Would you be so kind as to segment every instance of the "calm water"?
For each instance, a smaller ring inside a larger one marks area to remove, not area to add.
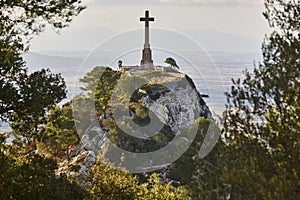
[[[259,53],[240,54],[240,53],[209,53],[210,58],[192,52],[189,56],[189,61],[177,55],[171,55],[177,62],[180,67],[180,71],[190,76],[193,80],[197,88],[200,93],[209,95],[209,98],[204,99],[212,111],[220,116],[225,109],[225,103],[226,101],[224,93],[229,90],[232,82],[231,79],[243,78],[243,70],[247,69],[251,71],[253,68],[253,61],[259,62],[261,58]],[[30,71],[34,71],[43,68],[49,68],[54,73],[61,73],[66,80],[68,92],[67,99],[62,102],[68,101],[75,95],[80,93],[79,84],[79,79],[96,66],[111,66],[116,69],[118,59],[122,59],[126,65],[135,65],[137,56],[139,56],[139,52],[134,52],[131,54],[126,55],[122,58],[118,57],[114,60],[110,60],[109,62],[102,57],[92,55],[84,61],[84,57],[82,56],[73,57],[51,56],[31,54],[24,56]],[[168,56],[170,56],[167,52],[155,53],[155,58],[158,60],[162,60]],[[0,132],[4,132],[9,130],[9,126],[5,123],[1,123]],[[159,62],[158,65],[167,65],[162,62]]]

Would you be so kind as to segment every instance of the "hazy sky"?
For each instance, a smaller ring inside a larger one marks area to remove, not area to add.
[[[56,34],[50,27],[43,33],[32,40],[31,51],[37,52],[46,51],[72,51],[89,50],[93,48],[102,41],[113,35],[126,31],[143,27],[143,24],[139,22],[139,17],[144,15],[144,9],[150,9],[150,15],[155,17],[155,22],[150,26],[176,30],[188,34],[191,32],[204,31],[215,32],[221,34],[228,34],[240,37],[246,37],[262,41],[264,35],[268,30],[267,21],[261,16],[264,9],[263,0],[104,0],[83,0],[88,8],[76,18],[68,28],[61,30],[60,34]]]

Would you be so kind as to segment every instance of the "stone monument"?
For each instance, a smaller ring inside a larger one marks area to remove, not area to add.
[[[141,17],[140,20],[140,21],[145,22],[145,41],[144,48],[142,52],[142,58],[141,62],[140,69],[145,70],[149,70],[154,69],[152,57],[152,53],[150,48],[149,35],[149,22],[154,21],[154,19],[153,17],[149,17],[149,10],[146,10],[145,13],[145,17]]]

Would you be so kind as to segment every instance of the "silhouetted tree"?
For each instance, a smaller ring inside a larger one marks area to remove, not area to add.
[[[57,31],[61,28],[68,26],[74,17],[78,15],[84,8],[79,0],[67,1],[56,0],[39,2],[31,0],[27,1],[6,1],[0,0],[0,68],[0,119],[6,121],[14,122],[13,127],[15,135],[23,136],[29,142],[37,133],[38,124],[44,121],[45,114],[51,110],[55,104],[59,102],[66,97],[66,92],[65,83],[59,74],[52,74],[49,70],[43,69],[28,75],[26,66],[21,55],[23,52],[28,50],[28,41],[34,35],[43,31],[47,23],[54,27]]]
[[[118,68],[121,69],[122,67],[122,62],[123,64],[122,60],[119,60],[118,63]]]
[[[165,63],[172,65],[170,66],[174,68],[175,67],[177,69],[179,69],[179,67],[176,62],[174,58],[168,57],[167,59],[166,57]]]
[[[193,184],[197,183],[197,187],[194,187],[195,198],[208,199],[300,199],[300,184],[299,180],[300,166],[300,126],[299,121],[300,109],[300,25],[299,21],[300,11],[299,1],[265,0],[266,10],[264,14],[274,32],[264,40],[262,51],[263,55],[263,62],[252,72],[246,72],[244,80],[233,80],[233,86],[227,94],[227,115],[224,126],[225,130],[224,137],[224,143],[221,148],[218,146],[204,161],[198,161],[204,164]]]

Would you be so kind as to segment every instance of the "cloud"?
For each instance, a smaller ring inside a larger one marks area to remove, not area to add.
[[[82,0],[83,3],[87,5],[120,5],[152,5],[161,4],[160,0],[127,0]]]
[[[184,6],[195,5],[257,5],[262,4],[262,0],[81,0],[87,5],[116,5],[180,5]]]
[[[257,5],[262,3],[262,0],[160,0],[160,3],[164,4],[181,5]]]

